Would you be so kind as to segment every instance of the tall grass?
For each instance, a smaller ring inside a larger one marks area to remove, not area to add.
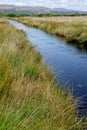
[[[75,107],[75,104],[70,94],[68,94],[60,89],[60,86],[55,87],[52,76],[49,69],[45,66],[42,64],[41,57],[34,49],[34,47],[26,40],[26,36],[23,32],[16,29],[10,25],[4,20],[2,20],[4,19],[0,20],[0,130],[53,130],[82,130],[86,127],[85,126],[81,119],[77,119],[77,115]]]
[[[67,41],[73,43],[77,43],[86,45],[87,41],[87,16],[64,16],[66,17],[62,16],[57,16],[59,17],[41,17],[43,18],[36,17],[38,18],[34,17],[26,17],[14,18],[14,19],[19,21],[29,26],[36,27],[48,32],[54,34],[64,37]]]

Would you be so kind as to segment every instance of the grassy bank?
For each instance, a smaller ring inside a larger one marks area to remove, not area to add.
[[[77,121],[77,116],[74,103],[71,96],[60,90],[60,86],[57,86],[57,90],[53,82],[53,78],[48,68],[42,64],[41,57],[34,49],[34,47],[26,40],[26,36],[23,32],[16,29],[9,24],[3,19],[0,19],[0,130],[53,130],[82,130],[85,126],[85,124],[80,120]]]
[[[56,17],[43,17],[41,18],[37,17],[39,18],[31,17],[33,18],[29,17],[25,17],[15,18],[15,20],[17,20],[29,26],[36,27],[48,32],[54,34],[64,37],[68,42],[74,43],[78,43],[82,45],[82,44],[87,45],[87,16],[60,16]]]

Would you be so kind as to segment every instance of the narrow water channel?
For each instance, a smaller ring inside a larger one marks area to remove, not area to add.
[[[47,65],[52,68],[53,74],[54,74],[55,82],[60,82],[64,88],[65,86],[66,88],[71,90],[74,97],[80,98],[80,103],[78,107],[80,111],[81,116],[83,116],[84,112],[86,115],[87,111],[87,52],[85,51],[81,51],[79,50],[74,46],[67,44],[64,40],[59,38],[54,35],[52,35],[40,30],[40,29],[31,28],[24,25],[15,21],[11,20],[9,20],[10,25],[11,24],[18,29],[23,30],[27,35],[27,37],[32,44],[33,45],[35,46],[36,50],[38,50],[40,53],[43,59],[43,62]]]

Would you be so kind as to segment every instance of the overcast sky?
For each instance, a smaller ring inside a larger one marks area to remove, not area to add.
[[[79,10],[86,10],[87,12],[87,0],[0,0],[0,4],[11,4],[18,5],[22,6],[20,5],[34,6],[43,6],[53,8],[57,7],[58,8],[65,8]]]

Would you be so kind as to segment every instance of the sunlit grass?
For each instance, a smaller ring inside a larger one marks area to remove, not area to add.
[[[52,76],[50,71],[47,67],[43,65],[40,54],[35,51],[33,46],[26,40],[26,37],[23,31],[18,31],[18,30],[14,28],[2,19],[1,21],[0,19],[0,39],[1,37],[0,44],[0,130],[53,130],[83,130],[84,124],[81,120],[81,119],[77,121],[77,115],[75,107],[75,104],[70,94],[68,94],[60,89],[60,85],[56,86],[54,85],[53,76]]]
[[[48,32],[54,34],[64,37],[68,42],[75,43],[84,44],[84,46],[86,42],[87,44],[87,16],[72,16],[72,17],[70,16],[66,17],[68,16],[63,17],[65,16],[59,16],[57,17],[41,17],[43,18],[35,17],[26,17],[14,18],[14,19],[19,21],[29,26],[36,27]]]

